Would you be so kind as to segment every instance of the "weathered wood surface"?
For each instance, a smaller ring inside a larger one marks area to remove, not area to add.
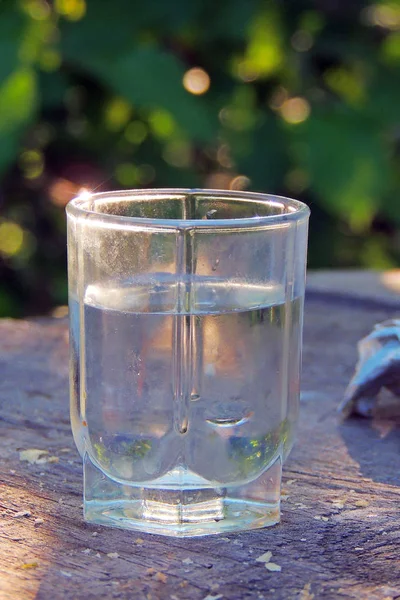
[[[354,344],[375,322],[397,314],[392,306],[353,299],[331,300],[328,294],[311,293],[306,305],[306,316],[302,404],[299,438],[285,469],[282,520],[280,526],[242,534],[180,540],[93,526],[83,523],[81,503],[82,489],[81,461],[71,438],[68,410],[67,328],[65,320],[46,320],[26,322],[0,321],[0,600],[136,598],[150,599],[259,598],[309,600],[349,598],[379,600],[400,598],[400,435],[400,404],[383,407],[373,421],[354,419],[340,425],[334,412],[357,358]],[[45,449],[60,461],[34,465],[19,461],[19,450],[31,448]],[[269,572],[256,558],[270,549],[274,562],[282,566],[281,572]]]

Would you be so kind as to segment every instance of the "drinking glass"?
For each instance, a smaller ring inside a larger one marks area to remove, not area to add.
[[[298,412],[304,284],[309,209],[298,201],[258,193],[204,190],[160,189],[81,194],[67,205],[70,321],[70,357],[71,421],[75,441],[84,461],[84,515],[89,522],[176,536],[202,535],[263,527],[279,522],[282,463],[292,446]]]

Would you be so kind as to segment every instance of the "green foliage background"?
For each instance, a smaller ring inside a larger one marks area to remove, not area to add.
[[[245,188],[295,196],[309,203],[312,209],[309,267],[391,267],[400,264],[400,157],[400,2],[317,0],[73,0],[2,0],[0,8],[0,316],[44,313],[67,300],[64,204],[82,187],[101,190],[125,187],[222,187]],[[196,96],[182,78],[192,67],[201,67],[200,80],[204,93]]]

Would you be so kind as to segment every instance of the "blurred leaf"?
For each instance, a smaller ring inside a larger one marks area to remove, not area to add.
[[[86,60],[95,59],[99,61],[104,59],[108,60],[122,52],[126,52],[132,45],[133,37],[138,29],[134,12],[134,4],[129,0],[113,0],[113,9],[111,10],[108,2],[100,2],[96,0],[90,0],[87,4],[87,12],[83,19],[75,23],[61,21],[60,25],[61,39],[61,48],[66,59],[75,61],[81,58]]]
[[[248,77],[263,78],[268,78],[281,67],[284,57],[283,43],[284,39],[280,17],[280,13],[272,3],[268,3],[264,5],[261,13],[255,15],[249,28],[249,39],[247,48],[242,61],[242,70]]]
[[[210,5],[210,11],[208,24],[204,31],[205,38],[227,39],[241,41],[247,38],[249,25],[254,15],[255,10],[259,4],[258,0],[219,0],[217,3],[213,1]]]
[[[30,69],[21,69],[11,75],[3,84],[0,88],[0,173],[4,171],[15,158],[18,152],[20,138],[26,126],[32,119],[36,110],[36,79],[34,71]]]
[[[113,0],[111,11],[109,2],[96,0],[87,0],[87,9],[85,17],[76,23],[61,22],[60,26],[62,37],[61,44],[65,56],[74,60],[82,58],[89,59],[109,59],[128,52],[133,48],[135,43],[157,39],[157,29],[163,35],[168,31],[178,30],[191,21],[195,24],[201,8],[201,1],[171,0],[164,2],[157,0],[147,0],[139,5],[131,0]]]
[[[376,237],[369,237],[365,239],[362,255],[362,267],[379,270],[392,269],[396,267],[396,263],[390,255],[388,239],[381,235],[377,235]]]
[[[400,33],[391,33],[384,41],[382,45],[382,57],[385,62],[390,65],[400,65]]]
[[[262,125],[254,130],[247,151],[242,152],[237,139],[236,144],[232,139],[232,152],[238,172],[245,175],[251,179],[251,190],[265,191],[269,193],[280,193],[282,190],[282,183],[288,164],[285,135],[276,118],[273,115],[267,114]]]
[[[354,113],[335,113],[327,115],[314,115],[301,126],[301,138],[303,142],[297,149],[297,158],[310,175],[312,188],[318,196],[320,203],[332,214],[341,217],[356,231],[360,231],[370,224],[380,205],[382,196],[390,186],[390,169],[387,151],[374,124]]]
[[[68,88],[68,80],[66,76],[62,71],[58,71],[50,73],[40,71],[38,74],[38,85],[40,92],[41,105],[44,110],[57,108],[63,105],[65,99],[65,95]]]
[[[19,60],[18,55],[19,49],[24,37],[27,25],[27,19],[19,12],[15,2],[8,1],[0,3],[0,54],[1,58],[0,65],[0,84],[16,69]]]
[[[400,107],[400,82],[399,69],[379,66],[381,67],[375,69],[368,87],[368,93],[365,104],[365,110],[376,119],[376,122],[381,124],[398,125],[400,114],[399,105]]]
[[[363,78],[356,71],[343,67],[335,67],[327,70],[324,75],[324,79],[327,85],[347,103],[354,106],[360,105],[365,99],[365,92]]]
[[[205,99],[191,95],[183,89],[182,81],[185,69],[181,62],[172,54],[155,47],[148,47],[135,49],[125,55],[118,56],[113,60],[88,59],[85,55],[80,58],[80,63],[93,73],[97,75],[104,84],[109,86],[117,93],[126,98],[135,105],[150,108],[162,108],[170,112],[179,126],[195,140],[210,141],[214,139],[216,126],[216,117],[212,118]]]

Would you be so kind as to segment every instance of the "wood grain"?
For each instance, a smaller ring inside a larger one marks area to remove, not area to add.
[[[334,412],[355,364],[355,342],[369,331],[375,322],[393,316],[393,309],[347,297],[340,301],[314,293],[307,302],[301,416],[298,441],[285,467],[283,512],[280,526],[237,535],[179,540],[92,526],[83,523],[81,461],[71,437],[68,410],[67,326],[65,320],[0,321],[0,600],[90,599],[94,598],[195,600],[209,597],[229,599],[258,598],[309,600],[349,598],[379,600],[400,598],[400,565],[398,548],[400,539],[400,411],[397,403],[387,402],[372,421],[356,419],[340,424]],[[31,448],[46,450],[59,461],[33,465],[19,460],[19,451]],[[281,572],[269,572],[256,558],[269,550],[273,553],[272,561],[282,566]]]

